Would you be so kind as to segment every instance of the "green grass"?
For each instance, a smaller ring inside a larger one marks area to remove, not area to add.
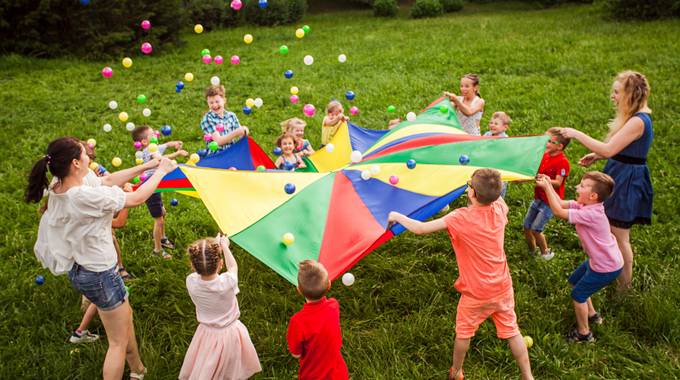
[[[594,297],[606,324],[594,329],[599,341],[593,345],[568,345],[562,337],[574,322],[566,277],[583,258],[573,226],[552,221],[546,235],[558,254],[548,264],[528,257],[521,231],[521,221],[532,196],[530,184],[512,184],[509,189],[510,223],[506,231],[506,250],[513,278],[520,328],[536,342],[530,352],[534,373],[540,379],[671,379],[680,377],[680,290],[678,194],[680,190],[677,122],[680,118],[680,22],[620,23],[605,21],[591,6],[572,6],[546,10],[532,10],[512,5],[478,5],[461,13],[433,19],[376,19],[367,11],[313,15],[304,20],[313,32],[302,40],[294,39],[295,26],[268,28],[246,27],[186,37],[183,49],[135,58],[132,70],[124,70],[119,61],[87,62],[75,59],[38,60],[15,56],[0,57],[0,139],[4,156],[0,163],[0,301],[0,378],[96,378],[100,373],[106,342],[76,347],[65,341],[80,319],[79,297],[64,277],[55,278],[40,267],[32,253],[38,222],[35,206],[21,203],[27,172],[51,139],[64,135],[97,138],[99,161],[110,167],[110,159],[119,155],[129,167],[135,158],[129,135],[115,115],[125,109],[137,125],[144,122],[135,98],[140,92],[149,96],[150,125],[173,124],[173,135],[193,150],[203,146],[198,123],[206,107],[202,94],[212,75],[219,75],[227,88],[229,105],[266,150],[271,149],[282,119],[302,115],[301,107],[288,104],[289,86],[298,85],[302,103],[314,103],[320,110],[331,97],[340,98],[350,88],[362,113],[353,120],[363,126],[380,130],[392,116],[384,110],[393,103],[402,117],[409,111],[421,109],[446,89],[457,90],[458,78],[467,71],[481,74],[481,92],[487,103],[483,126],[495,110],[507,111],[513,119],[510,135],[538,134],[555,125],[576,127],[601,138],[614,111],[608,99],[611,82],[617,72],[631,68],[645,73],[651,82],[656,137],[648,160],[656,192],[653,226],[633,229],[632,240],[636,255],[633,292],[620,298],[609,289]],[[393,239],[352,268],[358,281],[349,289],[336,281],[330,293],[342,305],[343,353],[354,379],[443,379],[450,363],[457,298],[453,283],[458,273],[447,236],[442,233],[418,238],[410,233]],[[189,269],[185,254],[168,263],[151,257],[151,219],[144,207],[131,210],[128,226],[118,233],[127,267],[137,277],[130,285],[140,351],[152,378],[175,379],[196,325],[194,309],[183,283]],[[248,328],[265,370],[255,378],[294,378],[298,364],[286,352],[285,333],[289,317],[301,307],[302,299],[286,281],[238,247],[241,319]],[[518,372],[506,343],[496,338],[493,324],[485,322],[474,339],[464,367],[470,379],[517,378]],[[181,205],[169,209],[166,228],[181,252],[192,240],[216,234],[216,227],[201,202],[177,195]],[[242,65],[205,66],[198,53],[205,47],[222,56],[241,55]],[[247,97],[262,97],[266,104],[249,117],[239,111]],[[197,77],[180,95],[174,92],[174,83],[190,70]],[[319,143],[321,116],[317,113],[306,133],[313,143]],[[587,151],[575,142],[566,150],[572,164]],[[584,171],[574,164],[568,196]],[[98,72],[106,65],[114,67],[114,78],[105,81]],[[276,53],[280,44],[290,45],[290,55],[282,58]],[[241,40],[244,33],[253,33],[255,42],[247,47]],[[305,53],[316,57],[312,67],[301,64]],[[46,275],[45,286],[34,285],[36,274]],[[115,113],[106,107],[112,98],[121,105]],[[296,77],[286,81],[283,70],[293,68]],[[335,58],[343,52],[349,61],[341,66]],[[115,125],[112,133],[102,132],[103,123]],[[104,333],[98,320],[92,328]]]

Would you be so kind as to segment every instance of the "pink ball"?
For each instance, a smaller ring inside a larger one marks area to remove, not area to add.
[[[298,103],[299,99],[298,95],[291,95],[290,98],[291,103],[296,104]]]
[[[359,113],[359,109],[355,106],[352,106],[349,110],[351,115],[357,115]]]
[[[151,22],[148,20],[143,20],[140,25],[141,25],[141,28],[145,30],[149,30],[151,27]]]
[[[222,64],[223,62],[223,57],[219,55],[214,58],[214,63],[217,64]]]
[[[399,182],[399,178],[395,175],[393,175],[389,177],[389,180],[390,184],[395,185]]]
[[[210,64],[212,61],[212,57],[209,55],[204,55],[202,58],[203,63],[208,64]]]
[[[233,167],[229,167],[228,170],[232,170],[233,171],[237,170],[237,168],[232,166]]]
[[[242,3],[240,0],[233,0],[231,3],[231,8],[237,11],[241,9],[243,4]]]
[[[133,145],[134,145],[134,148],[138,150],[142,148],[142,143],[139,141],[135,141]]]
[[[106,66],[108,67],[104,67],[101,72],[102,76],[106,78],[110,78],[113,74],[113,70],[110,67]]]
[[[240,62],[240,57],[236,55],[235,55],[231,57],[231,64],[236,65],[238,65]]]
[[[144,42],[141,46],[141,50],[144,54],[148,55],[149,53],[150,55],[153,50],[153,48],[152,45],[148,42]]]
[[[208,134],[204,134],[203,138],[205,142],[209,142],[213,140],[213,139],[212,135]]]
[[[222,124],[217,124],[215,128],[217,132],[223,132],[224,130],[224,125]]]
[[[314,116],[316,110],[315,109],[314,105],[310,104],[306,104],[303,108],[303,112],[306,116],[310,117]]]
[[[141,174],[139,177],[141,182],[143,182],[147,180],[148,178],[148,176],[144,174]]]
[[[154,130],[154,136],[155,134],[156,138],[159,138],[161,134],[160,131],[156,130]]]

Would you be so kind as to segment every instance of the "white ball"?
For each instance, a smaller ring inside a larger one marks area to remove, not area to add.
[[[371,177],[371,171],[367,170],[363,170],[362,172],[361,170],[361,178],[364,180],[369,180]]]
[[[362,153],[359,151],[355,150],[351,152],[350,159],[352,163],[357,163],[361,161],[362,159]]]
[[[372,175],[375,175],[379,173],[380,171],[380,167],[377,165],[373,165],[370,167],[370,171]]]
[[[328,153],[332,153],[334,150],[334,145],[331,143],[330,143],[326,145],[325,148]]]
[[[103,130],[106,132],[110,132],[112,130],[112,126],[108,123],[103,125]]]
[[[353,274],[348,272],[342,276],[342,283],[346,286],[351,286],[354,284],[355,280],[355,278]]]
[[[210,81],[212,85],[216,86],[220,84],[220,78],[218,76],[215,76],[211,77]]]
[[[258,97],[254,101],[255,106],[258,108],[262,107],[263,103],[263,99]]]
[[[111,100],[108,104],[108,107],[112,110],[114,110],[118,108],[118,104],[115,100]]]
[[[133,131],[135,128],[135,124],[131,122],[128,122],[126,125],[126,129],[129,131]]]
[[[144,108],[142,112],[143,116],[148,117],[151,115],[151,110],[148,108]]]
[[[340,54],[338,57],[338,61],[341,63],[345,63],[347,60],[347,56],[344,54]]]
[[[306,55],[303,60],[306,66],[307,65],[312,65],[314,61],[314,58],[310,55]]]
[[[450,208],[451,207],[447,204],[445,207],[440,210],[440,213],[445,213],[449,212]]]
[[[414,112],[410,112],[406,114],[406,119],[411,122],[415,120],[416,118],[416,114]]]
[[[135,158],[138,159],[143,159],[143,155],[144,155],[142,151],[136,151],[135,154]]]

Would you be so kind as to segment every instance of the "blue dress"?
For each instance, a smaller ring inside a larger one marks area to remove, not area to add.
[[[646,158],[654,136],[651,119],[648,113],[638,112],[633,116],[641,118],[644,123],[644,133],[640,138],[634,141],[616,155],[609,159],[603,171],[614,179],[615,185],[613,194],[604,204],[606,214],[613,226],[624,228],[629,228],[634,224],[651,224],[653,189],[650,177],[650,172],[646,163]]]

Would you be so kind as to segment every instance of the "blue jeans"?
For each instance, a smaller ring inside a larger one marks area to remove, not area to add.
[[[576,268],[569,278],[568,281],[573,287],[571,294],[573,300],[579,303],[583,303],[595,293],[611,283],[619,276],[623,269],[615,270],[617,271],[603,273],[592,270],[589,265],[589,260],[585,260],[580,266]]]
[[[548,221],[552,218],[553,214],[550,206],[546,203],[539,199],[534,199],[527,212],[523,225],[525,229],[529,229],[538,232],[542,232],[544,228]]]
[[[117,272],[115,266],[111,269],[100,272],[89,271],[75,262],[68,274],[72,286],[100,309],[104,311],[112,310],[123,304],[129,296],[122,279]]]

